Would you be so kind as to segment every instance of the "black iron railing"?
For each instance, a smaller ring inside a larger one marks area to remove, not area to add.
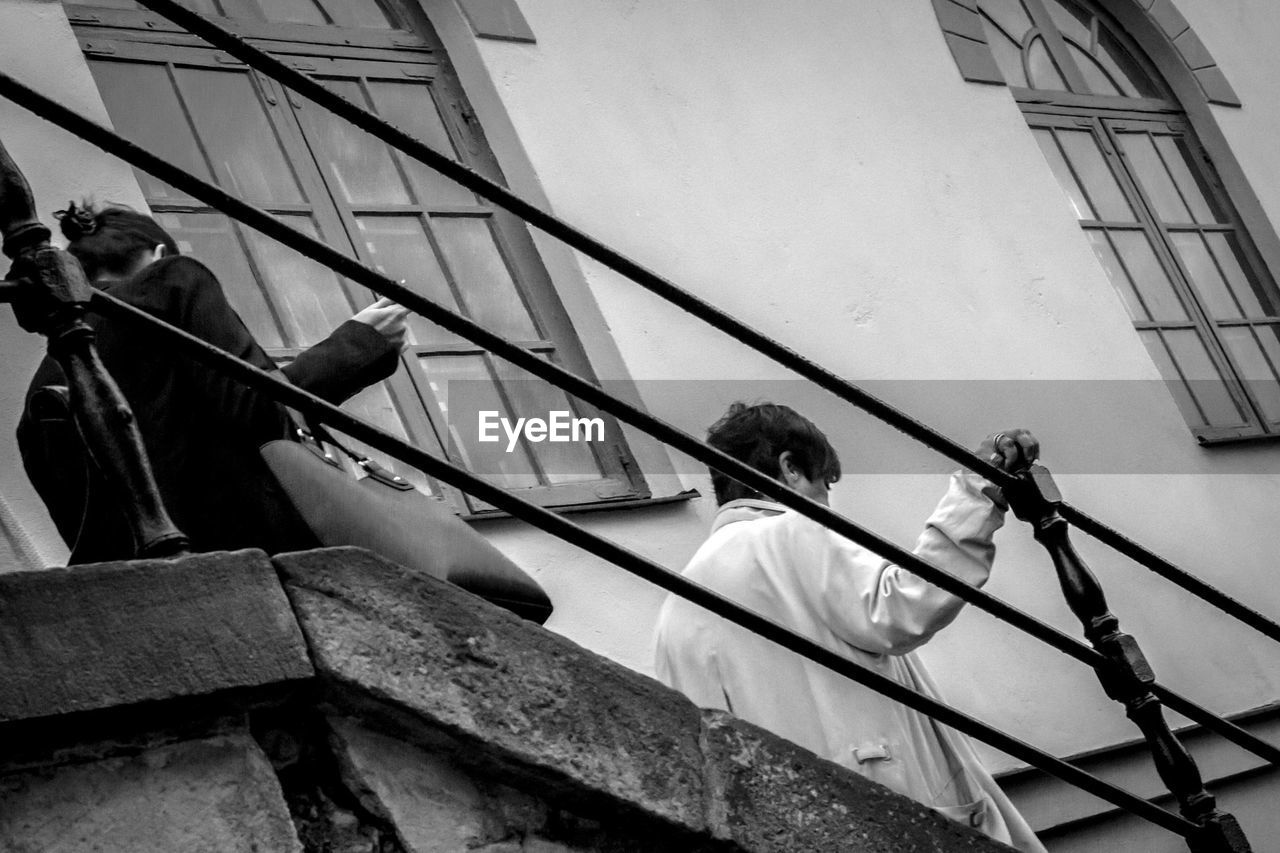
[[[1188,839],[1193,851],[1243,851],[1250,848],[1232,817],[1217,810],[1193,762],[1164,722],[1161,702],[1273,763],[1280,764],[1280,750],[1157,683],[1132,638],[1120,632],[1097,583],[1069,544],[1065,526],[1070,522],[1274,639],[1280,639],[1279,625],[1060,500],[1044,470],[1007,474],[939,433],[395,128],[171,0],[141,2],[358,126],[1004,488],[1051,555],[1069,603],[1084,624],[1093,649],[649,414],[608,394],[591,382],[555,366],[152,154],[1,73],[0,94],[358,283],[396,300],[443,327],[890,560],[1096,670],[1107,694],[1123,703],[1152,747],[1157,769],[1178,800],[1181,818],[954,709],[862,667],[555,514],[493,486],[100,291],[90,294],[77,283],[71,289],[57,282],[75,276],[47,245],[48,231],[36,222],[27,190],[10,178],[0,199],[0,225],[5,227],[5,251],[20,258],[16,268],[25,280],[0,290],[0,296],[13,300],[22,317],[51,312],[65,319],[23,323],[25,329],[55,333],[88,307],[122,318],[125,315],[156,329],[156,333],[192,355],[306,414],[694,602],[801,655]],[[80,383],[73,400],[78,421],[92,424],[86,432],[89,443],[131,458],[142,449],[127,435],[128,418],[93,427],[94,409],[118,410],[109,387]],[[181,543],[161,526],[139,541],[159,541],[170,550]],[[66,363],[70,371],[97,373],[102,370],[91,358]],[[154,484],[134,477],[132,487],[154,495]],[[153,514],[139,517],[137,524],[159,523]],[[0,160],[0,169],[17,174],[17,168]]]

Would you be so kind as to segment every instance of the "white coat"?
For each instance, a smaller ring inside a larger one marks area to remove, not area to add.
[[[658,677],[702,707],[729,711],[1026,852],[1042,853],[1045,849],[978,759],[967,737],[672,595],[660,610],[657,629],[656,669]],[[756,499],[727,502],[717,513],[711,535],[690,561],[684,575],[864,666],[936,699],[939,693],[913,651],[954,620],[965,602],[779,504]],[[988,580],[994,555],[993,534],[1003,524],[1004,512],[985,492],[993,487],[978,475],[956,473],[913,552],[978,588]]]

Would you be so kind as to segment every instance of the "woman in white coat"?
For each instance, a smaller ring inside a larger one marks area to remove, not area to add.
[[[658,620],[656,668],[659,678],[702,707],[722,709],[773,732],[1023,851],[1043,852],[1044,848],[978,759],[967,737],[676,597],[667,598]],[[938,698],[937,690],[913,651],[954,620],[965,602],[829,530],[713,471],[719,509],[710,536],[685,568],[685,576],[927,696]],[[709,431],[708,443],[826,505],[829,485],[840,476],[838,457],[821,430],[786,406],[737,404]],[[991,536],[1004,523],[1005,503],[996,486],[971,473],[956,473],[914,548],[916,554],[979,588],[988,580],[995,551]],[[1025,430],[1011,430],[988,438],[979,452],[1004,469],[1031,463],[1039,453],[1036,439]]]

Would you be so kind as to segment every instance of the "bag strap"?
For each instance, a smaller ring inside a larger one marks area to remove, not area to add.
[[[300,411],[284,404],[280,404],[290,422],[291,435],[301,442],[313,444],[328,462],[337,465],[327,446],[336,448],[350,459],[369,477],[380,483],[401,491],[411,491],[416,488],[408,480],[395,474],[387,468],[366,455],[358,453],[335,439],[323,424],[308,418]],[[271,372],[278,378],[288,382],[288,377],[278,369]]]

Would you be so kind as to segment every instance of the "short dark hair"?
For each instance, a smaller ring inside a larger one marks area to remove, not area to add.
[[[829,485],[839,480],[841,471],[838,455],[823,432],[809,420],[788,406],[764,402],[751,405],[736,401],[723,416],[708,430],[707,441],[710,445],[775,479],[780,477],[779,455],[789,450],[795,463],[812,481],[822,480]],[[760,493],[712,468],[710,472],[718,505],[737,499],[760,497]]]
[[[181,254],[174,238],[151,217],[120,205],[97,206],[86,200],[79,206],[72,201],[68,209],[53,214],[60,221],[60,229],[69,242],[67,249],[81,264],[91,282],[102,272],[123,274],[131,268],[139,253],[152,251],[156,245],[164,245],[169,255]]]

